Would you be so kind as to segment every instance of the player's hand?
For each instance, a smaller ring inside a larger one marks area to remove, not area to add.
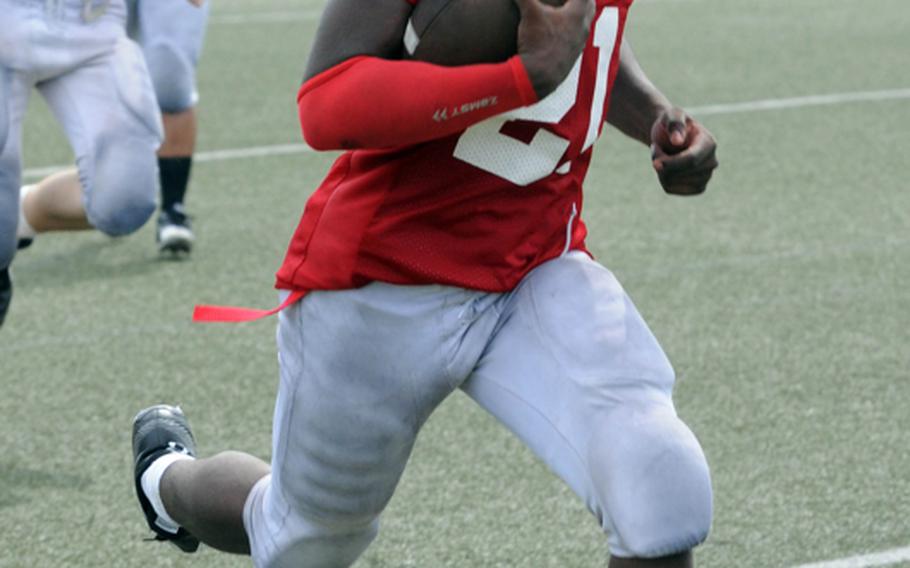
[[[521,18],[518,31],[518,53],[522,59],[538,97],[542,99],[551,93],[565,80],[584,48],[590,31],[591,22],[595,13],[595,0],[567,0],[563,6],[557,8],[546,5],[540,0],[515,0],[521,13]]]
[[[714,171],[719,165],[716,156],[716,140],[706,128],[686,114],[682,109],[673,108],[663,112],[651,129],[653,166],[665,191],[670,194],[687,196],[700,194],[704,192]]]

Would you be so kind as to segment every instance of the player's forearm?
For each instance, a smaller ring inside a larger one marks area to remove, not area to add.
[[[651,128],[662,112],[673,106],[665,95],[650,81],[638,63],[628,43],[624,39],[621,48],[620,65],[613,89],[607,121],[628,136],[647,145],[651,145]]]
[[[505,63],[459,67],[444,67],[411,61],[394,61],[371,57],[356,57],[312,78],[303,85],[297,98],[302,129],[307,143],[318,150],[392,148],[420,143],[454,134],[490,117],[536,102],[536,94],[521,60],[516,57]]]

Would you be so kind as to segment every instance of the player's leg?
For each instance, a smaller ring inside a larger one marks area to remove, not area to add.
[[[12,282],[9,268],[15,254],[17,243],[16,235],[20,217],[19,194],[21,179],[21,127],[31,86],[22,75],[0,65],[0,326],[2,326],[12,299]]]
[[[173,519],[201,541],[222,551],[240,554],[250,554],[249,542],[243,522],[243,512],[247,498],[255,485],[270,473],[270,465],[251,455],[238,452],[224,452],[215,456],[195,462],[189,461],[177,462],[168,471],[160,490],[168,511],[172,511]]]
[[[164,513],[207,542],[237,552],[249,546],[258,567],[350,566],[378,534],[378,517],[390,499],[408,459],[418,431],[431,412],[461,382],[451,364],[451,354],[461,352],[465,343],[476,345],[475,361],[483,347],[481,343],[461,341],[471,323],[462,307],[474,294],[440,287],[417,288],[374,284],[358,290],[313,293],[280,315],[279,346],[281,378],[274,418],[271,474],[263,477],[262,464],[245,456],[229,453],[210,460],[186,461],[164,468],[158,488]],[[245,501],[241,525],[239,502]],[[227,468],[241,472],[237,479]],[[252,479],[260,478],[249,491]]]
[[[53,112],[64,128],[76,154],[79,184],[71,171],[49,178],[32,189],[25,200],[25,211],[28,221],[37,231],[77,229],[93,227],[111,236],[125,235],[138,230],[155,211],[158,184],[155,152],[162,137],[160,119],[145,65],[138,47],[122,37],[107,55],[94,59],[66,74],[37,85]]]
[[[226,452],[210,458],[196,460],[196,442],[181,408],[158,404],[137,414],[133,424],[133,446],[137,495],[150,527],[155,531],[158,539],[172,542],[186,552],[195,552],[201,540],[222,551],[249,554],[249,545],[241,519],[246,498],[257,481],[269,473],[269,464],[246,454]]]
[[[77,231],[91,229],[91,225],[86,217],[82,187],[77,170],[71,169],[55,173],[35,184],[22,189],[21,206],[25,223],[20,224],[19,239],[29,239],[41,233],[57,231]]]
[[[582,498],[608,534],[613,568],[656,567],[684,568],[692,563],[690,550],[706,538],[712,517],[712,497],[708,467],[698,441],[677,415],[671,399],[674,375],[669,362],[632,303],[611,273],[585,256],[574,254],[547,263],[530,274],[513,294],[504,315],[504,323],[464,390],[523,440],[556,473]]]
[[[151,75],[156,94],[163,116],[165,140],[158,152],[161,181],[161,214],[158,221],[157,239],[161,249],[174,252],[190,250],[195,240],[184,211],[184,203],[190,176],[196,141],[197,125],[195,108],[198,97],[196,89],[196,68],[202,48],[209,7],[208,3],[198,8],[183,0],[138,0],[135,4],[136,38],[142,47]]]

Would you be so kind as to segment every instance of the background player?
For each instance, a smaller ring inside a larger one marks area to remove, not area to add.
[[[691,549],[706,538],[713,512],[708,467],[697,440],[677,416],[671,398],[674,375],[665,355],[614,276],[584,253],[585,225],[580,221],[581,185],[605,114],[610,76],[615,78],[609,121],[644,144],[655,142],[654,163],[666,192],[687,195],[703,192],[716,165],[712,135],[670,103],[645,77],[621,36],[630,0],[572,0],[554,10],[534,0],[520,0],[519,56],[501,64],[445,68],[396,60],[412,7],[400,0],[332,0],[325,11],[299,100],[305,136],[315,148],[358,148],[342,156],[308,205],[279,275],[279,287],[292,291],[278,327],[281,380],[275,414],[272,467],[246,454],[229,453],[194,461],[195,443],[180,409],[160,405],[141,412],[133,423],[137,493],[150,526],[160,538],[193,551],[200,540],[226,551],[252,554],[257,567],[349,566],[377,535],[379,515],[391,497],[422,424],[440,401],[459,387],[514,432],[581,497],[608,534],[612,568],[691,566]],[[441,109],[476,109],[439,122]]]
[[[4,15],[0,22],[0,105],[4,119],[0,121],[0,318],[2,324],[13,292],[8,270],[16,249],[41,232],[97,229],[113,237],[137,231],[154,212],[158,188],[158,171],[155,153],[162,140],[161,120],[150,79],[140,48],[126,37],[127,8],[123,0],[58,0],[42,2],[0,1],[0,10]],[[58,173],[21,191],[21,127],[32,87],[37,88],[65,130],[75,154],[77,170]],[[188,0],[198,6],[202,0]]]
[[[157,185],[154,153],[161,140],[160,118],[141,53],[125,36],[126,7],[121,0],[112,3],[68,0],[41,3],[0,0],[0,69],[3,95],[0,99],[8,118],[0,136],[5,141],[0,159],[0,270],[6,274],[18,243],[28,242],[37,232],[96,228],[110,235],[123,235],[139,229],[154,211]],[[20,203],[21,156],[21,127],[32,87],[38,88],[64,129],[74,150],[78,170],[58,173],[23,191]]]
[[[202,48],[209,11],[208,3],[198,7],[191,6],[184,0],[130,0],[130,34],[141,46],[149,69],[157,100],[162,113],[165,139],[158,151],[158,159],[161,187],[161,211],[157,222],[156,239],[160,250],[172,252],[190,252],[194,242],[194,235],[184,209],[184,202],[190,175],[196,140],[197,124],[195,109],[198,99],[196,87],[196,68]]]

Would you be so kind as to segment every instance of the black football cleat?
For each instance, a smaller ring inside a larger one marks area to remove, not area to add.
[[[9,272],[9,267],[0,269],[0,326],[1,328],[12,299],[12,284]]]
[[[17,249],[22,250],[28,248],[33,244],[34,240],[33,238],[19,238],[17,244]]]
[[[157,405],[141,410],[133,420],[133,451],[135,467],[134,473],[136,492],[148,525],[155,534],[154,540],[171,542],[183,551],[189,553],[195,552],[199,546],[199,540],[181,527],[177,533],[166,531],[158,523],[158,516],[141,487],[141,479],[143,474],[156,459],[169,453],[181,453],[195,457],[195,441],[186,418],[179,406]]]
[[[184,213],[182,207],[178,204],[171,208],[162,210],[157,221],[156,240],[160,253],[178,254],[183,253],[189,254],[192,250],[195,241],[195,237],[191,227],[189,216]]]

